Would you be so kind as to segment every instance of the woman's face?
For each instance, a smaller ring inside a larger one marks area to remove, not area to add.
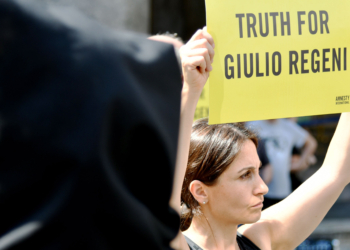
[[[225,171],[220,176],[217,180],[216,184],[212,186],[207,186],[208,196],[208,203],[204,206],[208,206],[209,211],[213,217],[225,223],[233,224],[247,224],[256,222],[261,216],[263,197],[268,191],[268,187],[264,183],[259,174],[260,161],[257,152],[255,144],[250,140],[246,140],[242,146],[241,150],[238,154],[235,159]]]

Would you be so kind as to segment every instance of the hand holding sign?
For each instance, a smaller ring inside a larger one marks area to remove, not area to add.
[[[210,34],[206,31],[206,27],[202,30],[198,30],[192,37],[187,44],[181,47],[180,51],[182,63],[183,72],[184,80],[185,84],[188,84],[188,87],[199,93],[200,93],[207,80],[209,76],[209,72],[212,70],[212,66],[214,54],[214,43],[213,39]]]

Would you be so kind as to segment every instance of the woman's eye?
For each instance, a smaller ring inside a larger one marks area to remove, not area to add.
[[[251,173],[251,171],[249,171],[247,172],[241,176],[241,179],[245,179],[249,177],[250,177]]]

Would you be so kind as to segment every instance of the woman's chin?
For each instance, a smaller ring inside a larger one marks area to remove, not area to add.
[[[244,224],[251,224],[255,223],[260,220],[261,216],[261,210],[257,212],[248,217],[245,223],[241,223]]]

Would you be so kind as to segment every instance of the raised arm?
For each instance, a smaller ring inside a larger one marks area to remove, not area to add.
[[[326,214],[335,202],[345,187],[350,181],[350,113],[343,113],[335,133],[329,147],[323,166],[294,192],[284,200],[264,211],[260,220],[255,224],[244,228],[243,232],[254,240],[254,234],[258,231],[265,235],[266,240],[257,239],[260,245],[263,249],[270,249],[270,245],[274,249],[294,249],[315,230]]]
[[[176,164],[173,188],[170,205],[180,213],[181,191],[183,181],[187,165],[188,158],[192,124],[197,103],[199,99],[202,90],[208,78],[209,73],[212,69],[211,65],[213,61],[214,51],[214,43],[212,38],[207,31],[204,29],[196,32],[187,44],[180,49],[184,82],[182,92],[180,122],[180,127],[178,144]],[[176,249],[187,249],[182,234],[179,234],[179,237],[172,243],[172,247]]]
[[[188,43],[180,49],[184,82],[183,83],[181,102],[180,127],[177,153],[176,166],[172,196],[170,202],[171,206],[180,212],[181,191],[183,180],[187,165],[191,132],[192,124],[197,103],[199,99],[202,90],[208,78],[209,73],[212,69],[211,63],[213,62],[214,51],[213,49],[214,45],[212,37],[203,29],[196,32]]]

